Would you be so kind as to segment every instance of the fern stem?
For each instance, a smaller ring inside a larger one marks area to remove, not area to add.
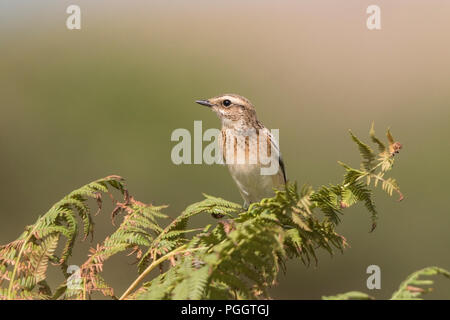
[[[183,245],[160,258],[152,262],[138,277],[123,294],[119,299],[120,300],[124,300],[139,284],[154,268],[171,257],[178,254],[189,252],[194,252],[192,251],[207,249],[207,247],[196,248],[184,250],[186,247],[186,245]]]
[[[33,235],[34,231],[36,230],[39,224],[41,217],[39,217],[38,220],[33,228],[25,239],[23,245],[22,245],[16,260],[15,263],[14,267],[10,280],[7,294],[8,300],[12,300],[12,291],[14,283],[15,278],[20,260],[23,254],[25,248],[28,243]]]

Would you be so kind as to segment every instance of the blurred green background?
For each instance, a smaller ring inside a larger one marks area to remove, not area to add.
[[[177,128],[193,129],[193,120],[203,120],[203,129],[220,127],[216,115],[192,101],[230,92],[244,95],[255,104],[260,119],[268,128],[280,128],[280,141],[289,179],[315,186],[338,181],[342,175],[337,159],[358,166],[358,151],[346,132],[350,128],[361,138],[367,139],[371,120],[375,121],[379,136],[391,125],[394,137],[404,145],[392,174],[397,178],[406,197],[401,204],[379,191],[375,195],[380,217],[377,230],[369,235],[370,219],[364,208],[357,206],[348,210],[338,231],[345,235],[351,246],[343,255],[320,254],[318,266],[305,267],[299,262],[289,263],[287,275],[280,274],[279,283],[272,291],[273,297],[281,299],[316,299],[322,296],[353,290],[365,291],[378,298],[388,298],[406,276],[417,269],[432,265],[450,268],[450,214],[448,206],[450,90],[450,1],[425,1],[236,1],[33,1],[3,0],[0,4],[0,178],[0,244],[16,239],[26,224],[31,224],[55,202],[76,187],[110,174],[118,174],[126,178],[132,194],[141,201],[169,205],[168,214],[176,217],[188,204],[202,199],[203,192],[241,203],[241,198],[226,168],[218,165],[174,165],[170,159],[172,131]],[[124,255],[105,264],[106,279],[120,295],[137,275],[131,259]],[[65,29],[66,9],[71,3],[81,6],[82,29],[72,31]],[[366,9],[371,3],[381,6],[382,30],[370,32],[366,27]],[[382,274],[382,289],[369,291],[366,287],[366,267],[372,264],[380,265]],[[82,243],[82,248],[93,246],[112,230],[107,211],[97,217],[97,233],[93,243]],[[450,284],[440,278],[429,298],[450,299]],[[82,264],[86,254],[76,254],[70,264]],[[211,217],[205,217],[199,223],[215,223]]]

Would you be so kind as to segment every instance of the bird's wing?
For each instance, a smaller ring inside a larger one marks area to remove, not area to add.
[[[271,133],[267,128],[264,128],[265,134],[269,137],[271,144],[271,148],[277,153],[279,164],[280,170],[282,174],[284,182],[285,184],[287,180],[286,174],[285,165],[281,155],[281,152],[279,147],[279,143],[278,139],[275,139]]]
[[[284,182],[286,185],[287,180],[285,168],[284,162],[281,156],[281,153],[279,156],[279,163],[283,176]]]

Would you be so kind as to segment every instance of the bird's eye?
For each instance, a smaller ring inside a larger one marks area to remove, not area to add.
[[[231,101],[227,99],[223,101],[223,105],[227,107],[231,105]]]

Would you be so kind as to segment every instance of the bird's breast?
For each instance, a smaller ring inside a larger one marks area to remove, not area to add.
[[[263,130],[258,129],[252,130],[247,129],[245,130],[222,130],[222,134],[219,141],[224,161],[227,165],[231,175],[235,181],[246,203],[250,203],[259,201],[263,198],[272,197],[274,194],[273,188],[279,188],[284,182],[283,175],[278,165],[279,157],[272,157],[272,144],[270,136]],[[276,170],[270,174],[264,173],[262,169],[270,167],[274,164],[266,161],[276,161]]]

